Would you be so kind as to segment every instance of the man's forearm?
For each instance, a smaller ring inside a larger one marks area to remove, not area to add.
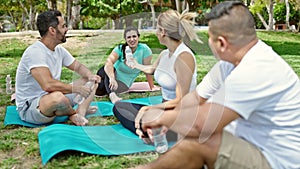
[[[196,92],[191,92],[184,96],[174,109],[172,110],[165,111],[165,116],[162,116],[162,123],[174,131],[181,134],[186,135],[198,137],[200,133],[198,124],[199,124],[198,117],[200,115],[199,112],[200,101],[198,96]]]
[[[59,91],[65,94],[72,93],[73,93],[74,89],[73,85],[64,83],[58,80],[51,80],[51,81],[46,84],[48,85],[44,85],[43,90],[50,93],[52,92]]]
[[[91,71],[85,66],[83,64],[79,64],[78,70],[77,73],[83,78],[89,79],[87,78],[92,75],[93,75]]]

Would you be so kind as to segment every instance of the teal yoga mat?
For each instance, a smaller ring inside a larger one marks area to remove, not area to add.
[[[26,122],[21,120],[16,110],[16,106],[7,106],[6,108],[6,112],[4,121],[4,125],[19,125],[29,127],[36,127],[45,126],[43,125],[38,125]],[[93,102],[92,101],[91,106],[98,106],[98,110],[95,114],[89,115],[86,117],[97,116],[109,116],[113,115],[112,108],[113,108],[113,104],[112,103],[107,101],[102,101],[104,102]],[[163,97],[159,96],[150,96],[152,97],[139,98],[124,100],[124,102],[140,103],[141,104],[149,105],[161,103]],[[56,117],[54,121],[50,123],[44,125],[48,125],[66,122],[69,118],[65,116],[60,116],[62,117]]]
[[[7,106],[6,108],[6,112],[4,121],[4,125],[19,125],[28,127],[32,127],[32,128],[36,127],[45,126],[43,125],[39,125],[26,122],[21,120],[16,109],[16,106]],[[91,106],[97,106],[98,108],[97,112],[94,114],[88,116],[86,117],[95,116],[109,116],[113,115],[112,108],[113,108],[113,104],[109,102],[93,102],[92,101]],[[46,124],[44,125],[49,125],[54,124],[66,122],[68,119],[68,117],[66,116],[59,116],[55,118],[53,122]]]
[[[140,152],[152,151],[156,149],[151,145],[144,144],[142,140],[138,138],[135,134],[126,129],[120,124],[108,126],[75,126],[60,124],[55,124],[45,128],[39,132],[38,137],[40,148],[40,152],[42,160],[42,164],[44,165],[53,157],[57,154],[64,151],[68,150],[72,150],[92,154],[109,156],[110,155],[117,155],[130,154]],[[169,144],[171,147],[172,143]]]

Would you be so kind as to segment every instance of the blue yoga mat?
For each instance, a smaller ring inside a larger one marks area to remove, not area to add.
[[[6,108],[6,112],[4,121],[4,125],[19,125],[29,127],[36,127],[45,126],[43,125],[39,125],[26,122],[21,120],[16,109],[16,106],[7,106]],[[113,114],[112,110],[113,106],[112,102],[107,101],[103,101],[101,102],[93,102],[92,101],[91,106],[98,106],[98,110],[95,114],[89,115],[88,114],[87,118],[93,116],[112,116]],[[152,96],[150,97],[142,98],[138,98],[126,100],[123,101],[125,102],[129,102],[150,105],[161,103],[163,97],[159,96]],[[52,122],[45,125],[49,125],[66,122],[69,118],[66,116],[59,116],[61,117],[56,117],[53,122]]]
[[[6,108],[6,112],[4,121],[4,125],[19,125],[29,127],[36,127],[45,126],[43,125],[33,124],[28,122],[22,121],[20,118],[15,106],[7,106]],[[92,101],[91,106],[97,106],[98,108],[97,112],[94,114],[89,115],[86,117],[95,116],[109,116],[113,115],[112,108],[113,108],[113,104],[109,102],[93,102]],[[68,119],[68,117],[66,116],[59,116],[55,118],[53,122],[44,125],[48,125],[66,122]]]
[[[61,152],[68,150],[73,150],[87,153],[91,154],[104,155],[120,155],[141,152],[151,151],[155,150],[155,146],[151,145],[144,144],[143,141],[134,134],[120,124],[108,126],[75,126],[60,124],[55,124],[45,128],[39,132],[38,137],[40,148],[40,152],[42,160],[43,165],[47,163],[52,157]],[[170,146],[175,143],[169,143],[169,147]]]

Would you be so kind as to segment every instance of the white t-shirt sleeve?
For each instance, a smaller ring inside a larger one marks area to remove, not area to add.
[[[242,63],[244,64],[248,64],[248,66],[244,66],[240,65],[227,77],[222,86],[210,100],[212,102],[216,103],[221,104],[235,111],[243,117],[243,118],[248,119],[254,111],[260,111],[260,109],[267,109],[263,104],[272,98],[272,94],[274,93],[273,83],[274,82],[267,78],[270,77],[270,72],[263,71],[259,72],[253,70],[259,70],[260,65],[257,63],[254,64],[250,63]]]
[[[28,70],[27,70],[29,73],[32,68],[41,67],[47,67],[48,69],[47,58],[47,54],[44,53],[41,48],[34,46],[32,46],[31,50],[26,50],[25,54],[24,55],[24,59],[27,61],[23,62],[28,64]],[[38,58],[40,59],[35,59]]]
[[[230,73],[234,68],[234,65],[228,62],[222,61],[218,61],[213,67],[207,74],[203,79],[199,85],[197,86],[196,90],[199,96],[200,96],[207,99],[211,98],[221,87],[223,84],[225,79]]]
[[[210,102],[217,103],[229,108],[233,110],[242,116],[243,118],[248,119],[251,114],[252,113],[258,108],[260,104],[264,102],[268,97],[262,93],[259,92],[264,90],[263,87],[258,87],[252,90],[248,90],[254,87],[251,84],[243,83],[240,78],[240,81],[235,81],[233,84],[233,81],[226,80],[224,85],[217,91],[215,95],[211,97]]]
[[[75,59],[64,47],[60,46],[58,46],[58,49],[60,54],[63,58],[62,63],[63,66],[70,66],[75,60]]]

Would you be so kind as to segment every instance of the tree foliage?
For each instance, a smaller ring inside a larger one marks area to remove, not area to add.
[[[142,5],[138,3],[133,0],[116,0],[118,1],[110,0],[100,0],[102,1],[96,0],[81,0],[81,14],[85,16],[91,16],[101,18],[107,18],[116,19],[122,17],[120,16],[125,16],[139,12],[141,12],[143,8],[142,9]]]
[[[46,9],[47,9],[47,5],[45,0],[0,0],[1,5],[0,8],[0,13],[3,15],[8,16],[11,18],[11,22],[14,24],[17,29],[17,30],[30,29],[34,29],[35,25],[35,18],[37,14]]]
[[[37,14],[48,9],[57,8],[67,17],[66,20],[68,24],[72,24],[72,27],[76,29],[80,19],[87,19],[96,18],[101,20],[102,24],[106,22],[114,21],[114,25],[117,27],[122,24],[129,25],[139,16],[143,17],[141,13],[152,12],[161,12],[169,8],[158,5],[163,2],[171,4],[171,8],[172,8],[181,12],[188,6],[190,11],[196,12],[200,13],[196,20],[200,25],[206,25],[204,15],[215,5],[225,0],[0,0],[1,5],[0,8],[0,16],[10,17],[8,18],[15,26],[18,30],[31,29],[35,29],[35,21]],[[272,29],[273,25],[273,20],[278,21],[284,20],[284,18],[289,18],[289,20],[298,22],[300,26],[300,0],[242,0],[249,5],[251,4],[250,9],[253,14],[260,19],[266,29]],[[284,3],[278,3],[281,2],[286,2],[288,1],[290,5],[290,14],[285,13],[286,9]],[[74,12],[75,6],[78,11],[80,8],[80,13]],[[134,14],[136,18],[126,17],[131,15]],[[76,20],[72,22],[72,18],[75,18],[75,13],[76,13]],[[147,16],[144,20],[152,19]],[[64,7],[60,10],[59,4]],[[138,3],[142,1],[148,3]]]

